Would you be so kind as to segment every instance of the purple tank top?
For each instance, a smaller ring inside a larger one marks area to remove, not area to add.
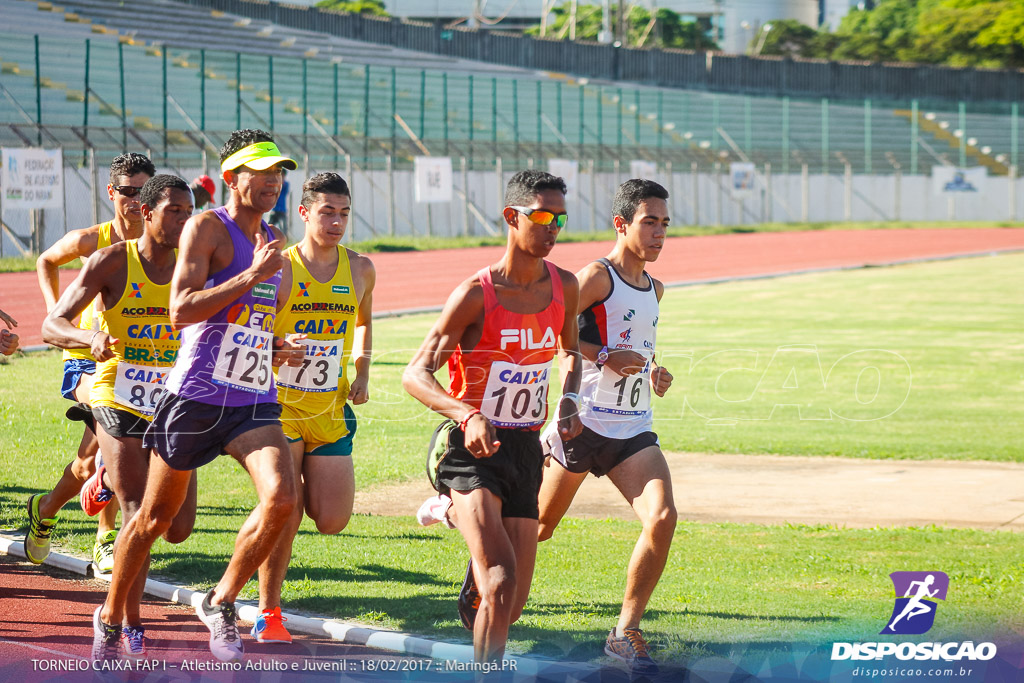
[[[271,356],[277,292],[283,274],[279,271],[271,278],[258,284],[206,321],[182,329],[180,352],[167,381],[168,389],[181,397],[210,404],[234,407],[276,401],[277,397],[271,363]],[[227,267],[209,277],[204,288],[208,289],[219,285],[249,268],[253,263],[254,247],[222,206],[213,210],[226,227],[234,248],[233,260]],[[268,240],[273,240],[274,236],[268,225],[262,221],[261,226]]]

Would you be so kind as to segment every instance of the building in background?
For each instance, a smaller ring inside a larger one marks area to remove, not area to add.
[[[757,40],[771,20],[794,19],[815,28],[824,23],[834,28],[851,8],[864,3],[857,0],[631,0],[623,5],[640,5],[648,9],[653,7],[669,9],[679,13],[686,22],[701,19],[709,21],[713,27],[713,37],[727,53],[741,53],[756,52]],[[385,9],[393,16],[419,20],[436,20],[479,28],[517,31],[539,24],[544,10],[563,4],[560,0],[440,0],[384,0]],[[605,0],[579,0],[579,4],[601,5]],[[621,0],[607,0],[609,6],[617,7]],[[301,0],[311,5],[313,0]]]

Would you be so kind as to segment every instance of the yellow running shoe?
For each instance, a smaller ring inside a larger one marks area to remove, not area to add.
[[[50,533],[60,518],[42,519],[39,513],[39,500],[41,493],[29,497],[27,504],[29,523],[29,528],[24,541],[24,551],[29,561],[35,564],[42,564],[50,553]]]
[[[111,530],[98,537],[95,543],[93,553],[93,567],[95,572],[102,574],[108,574],[112,571],[114,563],[114,545],[117,535],[117,530]]]

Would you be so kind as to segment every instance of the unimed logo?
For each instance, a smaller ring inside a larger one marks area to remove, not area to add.
[[[949,577],[942,571],[903,571],[890,574],[894,589],[894,606],[881,635],[919,635],[928,632],[934,624],[939,601],[946,601],[949,585]],[[994,658],[997,652],[996,644],[988,642],[965,641],[961,642],[833,642],[831,660],[878,660],[892,656],[900,660],[985,661]]]

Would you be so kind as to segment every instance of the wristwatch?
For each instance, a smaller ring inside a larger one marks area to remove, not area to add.
[[[609,357],[609,351],[607,346],[604,346],[598,353],[596,359],[596,365],[598,369],[602,369],[604,365],[607,361]]]

